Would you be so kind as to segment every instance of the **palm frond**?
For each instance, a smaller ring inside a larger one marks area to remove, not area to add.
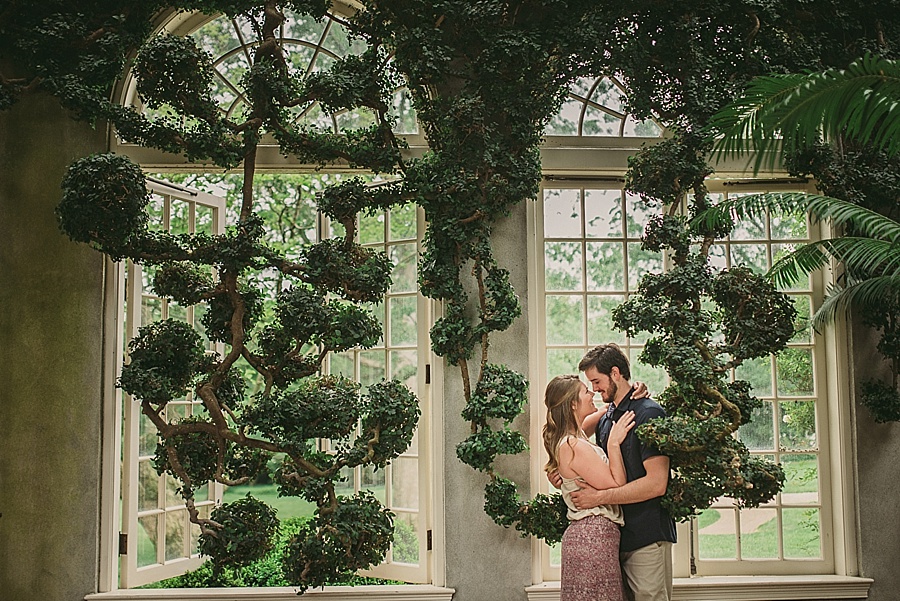
[[[890,154],[896,154],[900,149],[900,63],[868,54],[853,63],[846,69],[830,69],[823,72],[758,77],[752,80],[743,96],[737,98],[712,118],[710,126],[714,139],[713,156],[733,158],[752,150],[757,152],[753,171],[758,172],[764,164],[770,168],[774,167],[781,134],[785,147],[809,146],[823,137],[828,141],[844,134],[884,149]]]
[[[774,263],[768,274],[776,285],[783,288],[791,287],[813,272],[828,265],[829,260],[833,259],[844,264],[852,280],[887,275],[900,275],[900,247],[888,241],[862,237],[842,237],[813,242],[803,245]]]
[[[777,260],[767,274],[776,286],[782,289],[787,289],[797,284],[810,274],[828,265],[831,257],[829,253],[824,251],[820,244],[815,243],[802,246],[791,253]]]
[[[812,319],[813,328],[819,329],[828,322],[833,321],[838,314],[846,314],[853,310],[864,312],[883,312],[886,305],[895,302],[900,296],[900,275],[892,275],[867,279],[843,288],[836,288],[830,289],[821,307],[817,310]]]
[[[708,209],[694,218],[694,222],[707,227],[715,227],[727,222],[731,218],[740,220],[756,215],[794,215],[800,213],[807,213],[815,220],[830,221],[834,226],[850,225],[856,234],[884,240],[895,243],[900,243],[900,223],[869,209],[847,201],[827,196],[796,192],[784,192],[749,195],[731,198]]]

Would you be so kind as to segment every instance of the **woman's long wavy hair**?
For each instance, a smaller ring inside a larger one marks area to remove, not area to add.
[[[576,375],[569,374],[558,376],[552,379],[546,387],[544,402],[547,408],[546,422],[543,428],[543,442],[549,456],[549,460],[544,469],[548,472],[558,469],[559,465],[559,456],[558,449],[560,441],[567,436],[580,434],[580,425],[576,419],[574,406],[577,402],[581,389],[584,385]]]

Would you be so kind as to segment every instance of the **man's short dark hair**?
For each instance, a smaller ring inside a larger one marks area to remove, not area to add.
[[[612,367],[617,367],[622,377],[626,380],[630,380],[631,376],[629,363],[627,358],[622,352],[619,346],[612,343],[597,346],[587,352],[581,360],[578,366],[579,371],[585,371],[591,367],[595,368],[599,373],[610,376]]]

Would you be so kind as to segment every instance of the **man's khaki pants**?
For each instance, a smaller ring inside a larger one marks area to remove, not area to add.
[[[631,601],[671,601],[672,597],[673,576],[672,567],[672,543],[663,541],[650,544],[633,551],[620,553],[620,557],[627,594]]]

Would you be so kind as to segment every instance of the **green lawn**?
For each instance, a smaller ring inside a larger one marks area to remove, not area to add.
[[[232,502],[245,496],[249,493],[254,497],[266,503],[276,509],[278,519],[282,520],[294,517],[307,517],[312,516],[315,510],[315,505],[299,497],[279,497],[275,485],[244,485],[227,487],[223,496],[223,503]]]
[[[273,483],[263,485],[244,485],[227,487],[223,496],[223,503],[229,503],[245,496],[248,492],[257,499],[261,500],[276,509],[278,519],[283,520],[293,517],[311,517],[316,509],[315,505],[299,497],[284,496],[279,498],[277,488]],[[372,491],[379,500],[384,501],[384,484],[379,487],[371,487]],[[352,495],[354,490],[350,487],[345,488],[336,488],[336,495]]]

